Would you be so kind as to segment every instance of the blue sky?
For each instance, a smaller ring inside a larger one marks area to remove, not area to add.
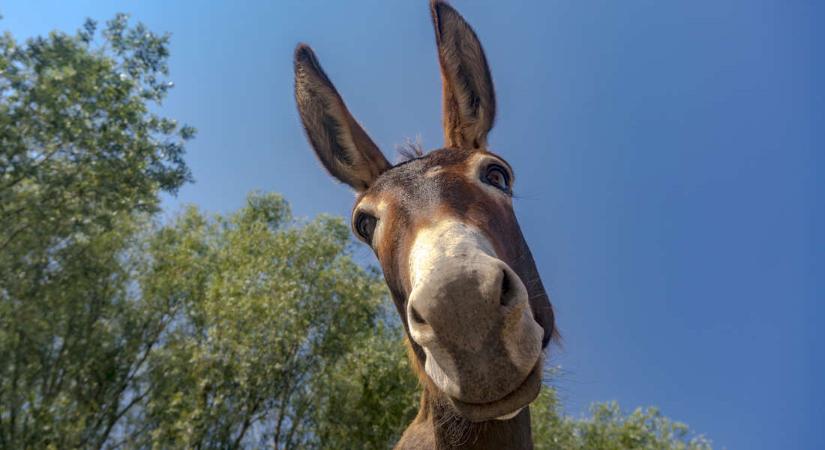
[[[453,0],[484,42],[498,92],[499,114],[490,147],[507,158],[518,174],[516,210],[555,306],[565,345],[550,360],[564,369],[555,382],[570,414],[581,414],[593,400],[618,400],[625,409],[652,404],[710,437],[719,448],[825,448],[824,324],[822,173],[825,114],[823,8],[813,1],[763,0],[514,2]],[[176,85],[162,110],[200,130],[186,157],[197,181],[164,201],[169,214],[189,202],[220,213],[240,207],[248,190],[259,189],[283,193],[301,217],[326,212],[348,216],[353,196],[346,188],[331,181],[315,161],[303,136],[292,98],[292,50],[298,41],[310,42],[353,112],[393,161],[396,145],[419,135],[427,149],[441,146],[439,76],[426,1],[276,2],[52,1],[32,0],[0,3],[0,27],[22,38],[58,29],[75,31],[87,16],[102,21],[123,10],[158,31],[172,32],[171,78]],[[372,262],[370,251],[361,247],[358,256]]]

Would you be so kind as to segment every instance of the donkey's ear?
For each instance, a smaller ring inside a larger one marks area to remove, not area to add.
[[[495,114],[495,97],[493,84],[484,52],[474,31],[458,12],[443,0],[432,0],[430,6],[437,44],[443,84],[443,122],[446,146],[464,148],[485,148],[487,135],[493,125]]]
[[[295,81],[295,96],[300,116],[308,138],[322,164],[335,178],[349,185],[359,192],[367,189],[379,175],[391,167],[383,154],[349,112],[340,96],[320,65],[312,49],[308,45],[300,44],[296,49],[294,59]]]

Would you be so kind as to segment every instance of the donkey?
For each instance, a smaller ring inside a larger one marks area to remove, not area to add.
[[[502,157],[487,148],[487,135],[493,125],[496,107],[493,84],[481,43],[460,14],[443,0],[432,0],[430,4],[443,82],[443,121],[445,147],[392,166],[350,113],[310,47],[299,43],[294,56],[296,104],[307,136],[320,162],[331,175],[358,192],[352,212],[352,232],[375,252],[405,330],[411,362],[422,387],[419,413],[397,443],[397,449],[532,449],[529,406],[541,389],[545,348],[555,335],[553,310],[515,216],[512,204],[514,170]]]

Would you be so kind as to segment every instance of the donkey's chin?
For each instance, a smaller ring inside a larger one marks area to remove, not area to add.
[[[454,408],[461,416],[473,422],[482,422],[492,420],[508,420],[515,417],[538,396],[542,385],[543,358],[539,358],[536,364],[525,380],[514,390],[500,399],[489,403],[473,403],[465,402],[450,396],[446,396]]]

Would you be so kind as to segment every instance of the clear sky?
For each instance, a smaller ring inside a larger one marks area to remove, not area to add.
[[[517,171],[517,213],[555,306],[565,345],[550,360],[564,369],[555,383],[570,414],[581,414],[591,401],[616,399],[627,409],[648,404],[708,435],[720,449],[825,449],[825,377],[823,191],[825,44],[822,2],[785,0],[565,1],[518,2],[453,0],[484,43],[499,97],[498,121],[490,137],[491,148],[506,157]],[[105,21],[118,11],[128,12],[154,30],[172,32],[171,79],[177,84],[163,108],[166,114],[199,128],[186,157],[197,181],[164,202],[169,213],[190,202],[221,213],[240,207],[249,190],[261,189],[285,194],[297,215],[349,214],[353,194],[327,177],[313,157],[301,131],[292,96],[292,50],[299,40],[310,43],[356,116],[393,161],[397,144],[419,135],[427,149],[441,146],[439,74],[426,1],[347,1],[232,2],[16,0],[0,2],[0,28],[21,37],[78,28],[86,16]],[[371,253],[363,247],[358,256],[372,262]]]

